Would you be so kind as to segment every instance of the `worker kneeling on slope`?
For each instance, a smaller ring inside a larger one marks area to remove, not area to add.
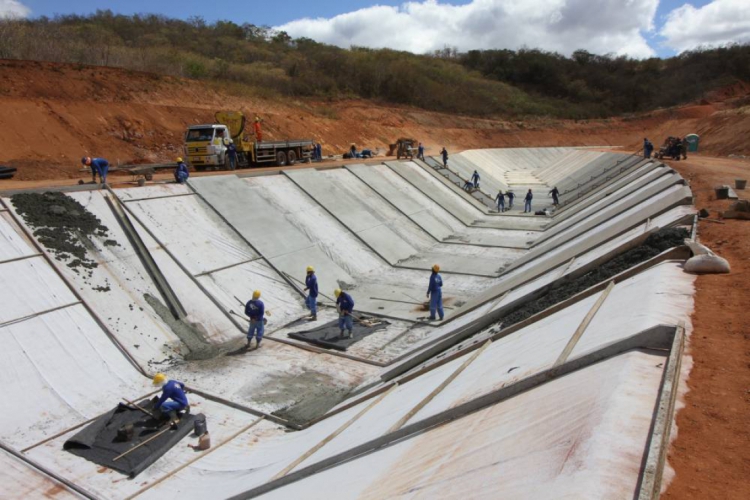
[[[444,317],[444,313],[442,301],[442,288],[443,284],[442,279],[439,273],[440,267],[436,263],[432,268],[432,273],[430,277],[428,289],[427,293],[427,297],[431,299],[429,304],[430,312],[429,320],[434,321],[436,318],[436,311],[442,321]]]
[[[344,338],[344,329],[348,331],[347,339],[352,337],[353,323],[353,314],[354,300],[348,293],[344,292],[340,289],[336,289],[333,294],[336,298],[336,306],[339,313],[339,319],[338,324],[340,331],[340,337]]]
[[[266,313],[264,304],[260,299],[261,293],[259,290],[255,290],[252,295],[252,300],[248,301],[245,308],[245,314],[249,317],[250,322],[247,334],[247,348],[251,347],[251,342],[254,336],[256,339],[256,348],[259,348],[263,337],[264,331],[265,319],[264,317]]]
[[[176,182],[182,184],[186,182],[189,177],[189,172],[188,168],[186,164],[181,157],[176,158],[177,167],[174,173],[174,177]]]
[[[184,383],[174,380],[167,380],[165,373],[157,373],[153,379],[153,385],[162,387],[162,393],[158,400],[154,406],[154,411],[159,410],[162,416],[168,416],[171,427],[176,427],[179,422],[178,413],[183,412],[189,413],[189,405],[187,397],[184,391],[185,387]]]
[[[310,320],[313,321],[317,320],[317,298],[319,293],[318,288],[318,284],[314,269],[312,266],[308,266],[306,270],[305,288],[304,291],[308,291],[308,295],[305,300],[307,306],[311,313]]]

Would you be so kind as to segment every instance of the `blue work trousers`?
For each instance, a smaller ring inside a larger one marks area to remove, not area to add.
[[[439,290],[431,293],[430,298],[430,319],[436,319],[436,311],[441,321],[444,317],[444,314],[442,300],[442,292],[443,291]]]
[[[100,179],[102,184],[106,184],[109,166],[104,166],[97,169],[100,176]]]
[[[504,212],[505,210],[505,205],[504,200],[503,198],[499,198],[497,202],[498,212]]]
[[[532,204],[531,200],[525,200],[525,205],[524,212],[530,212],[532,211],[531,202]]]
[[[183,405],[175,401],[165,401],[160,407],[161,412],[166,414],[172,411],[181,411],[186,407]]]
[[[350,314],[346,314],[339,317],[338,325],[340,330],[342,331],[346,329],[351,333],[353,329],[353,316]]]
[[[248,342],[255,336],[258,342],[262,340],[264,332],[264,328],[263,319],[258,320],[251,320],[247,334]]]
[[[313,297],[310,295],[308,295],[305,300],[306,305],[310,311],[313,317],[317,315],[317,297]]]

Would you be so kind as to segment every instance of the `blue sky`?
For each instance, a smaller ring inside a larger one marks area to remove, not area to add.
[[[31,10],[31,16],[53,16],[57,14],[88,14],[100,9],[109,9],[117,13],[127,14],[142,13],[157,13],[184,19],[191,16],[201,16],[210,22],[221,19],[229,19],[240,24],[246,22],[258,25],[280,26],[286,25],[293,36],[309,36],[325,42],[346,46],[346,44],[370,45],[369,38],[347,38],[335,33],[333,25],[336,16],[355,11],[371,8],[375,5],[388,6],[401,6],[405,2],[393,0],[350,0],[345,2],[334,0],[289,0],[278,2],[228,2],[216,3],[203,0],[167,0],[155,1],[137,0],[104,2],[89,0],[69,0],[65,2],[46,0],[17,0]],[[631,36],[640,33],[641,46],[631,43],[632,48],[622,52],[643,56],[650,46],[651,52],[663,57],[675,54],[677,50],[666,43],[662,31],[667,14],[686,3],[698,8],[708,5],[712,0],[652,0],[634,1],[580,0],[585,8],[590,8],[592,12],[601,11],[605,20],[622,14],[622,10],[643,8],[658,1],[658,6],[653,21],[655,28],[652,32],[629,26]],[[505,45],[513,49],[514,45],[540,46],[551,50],[572,51],[561,40],[535,43],[533,32],[518,35],[514,40],[484,40],[483,45]],[[601,36],[611,41],[609,45],[596,42],[591,35],[581,36],[579,44],[589,40],[592,46],[582,47],[594,52],[613,52],[618,42],[623,47],[627,40],[612,41],[606,30],[613,31],[604,21]],[[312,27],[298,22],[303,18],[327,18],[330,22]],[[442,4],[461,5],[471,4],[471,0],[442,0]],[[416,43],[412,45],[406,44],[406,48],[417,52],[424,46]],[[386,17],[380,17],[382,26],[377,29],[387,28],[389,22]],[[508,25],[510,30],[521,25],[518,21]],[[715,3],[731,3],[739,0],[720,0]],[[401,43],[396,37],[391,45]],[[467,45],[480,42],[465,41]],[[343,22],[336,22],[335,26],[342,26]],[[449,40],[445,45],[456,45]]]

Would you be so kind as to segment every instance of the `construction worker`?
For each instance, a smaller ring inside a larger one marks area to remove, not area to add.
[[[508,210],[511,210],[513,207],[513,203],[515,196],[514,192],[512,190],[508,190],[506,194],[507,194],[508,200]]]
[[[448,153],[445,147],[443,147],[441,151],[441,154],[443,162],[444,167],[447,167],[448,159]]]
[[[227,147],[226,153],[228,156],[230,167],[232,171],[236,169],[237,161],[237,149],[232,140]]]
[[[353,159],[357,158],[356,146],[355,143],[351,143],[350,148],[349,155],[350,153],[350,158]]]
[[[260,300],[261,294],[260,290],[255,290],[252,295],[252,300],[248,301],[245,308],[245,314],[249,317],[250,322],[247,334],[247,348],[251,348],[251,342],[254,336],[257,339],[256,348],[259,348],[264,334],[264,322],[265,308],[264,303]]]
[[[532,212],[532,202],[533,196],[532,191],[533,190],[529,189],[524,199],[525,203],[524,213],[528,213]]]
[[[154,410],[160,410],[162,415],[169,415],[172,426],[176,426],[177,422],[177,413],[186,410],[189,404],[187,397],[184,391],[185,387],[184,383],[174,380],[167,380],[165,373],[157,373],[153,378],[153,385],[158,386],[162,388],[162,393],[154,406]]]
[[[653,144],[646,138],[644,138],[643,152],[645,160],[646,159],[650,159],[654,148]]]
[[[436,311],[439,316],[440,320],[443,320],[444,316],[442,301],[442,288],[443,284],[442,279],[439,273],[440,268],[438,264],[432,266],[432,273],[430,277],[427,293],[427,297],[431,299],[429,304],[430,312],[429,320],[434,321],[436,318]]]
[[[312,266],[308,266],[306,270],[305,288],[304,291],[309,291],[305,301],[307,306],[311,313],[310,320],[313,321],[317,320],[317,306],[318,284],[314,269]]]
[[[96,183],[96,175],[98,174],[102,185],[106,184],[107,175],[109,166],[109,164],[107,160],[103,158],[99,158],[83,157],[81,161],[83,164],[90,167],[92,174],[92,183]]]
[[[559,203],[559,191],[556,186],[549,192],[549,195],[551,195],[553,199],[553,205],[558,207]]]
[[[472,173],[471,180],[473,185],[475,189],[479,189],[479,185],[480,177],[477,170],[474,170],[473,175]]]
[[[186,182],[189,177],[189,170],[182,157],[176,157],[177,167],[174,173],[174,177],[176,182],[182,184]]]
[[[336,307],[339,313],[339,319],[338,324],[340,331],[340,337],[344,339],[344,332],[345,328],[348,332],[347,338],[352,338],[353,322],[353,314],[354,300],[349,294],[338,288],[334,290],[334,295],[336,299]]]
[[[503,212],[505,211],[505,197],[502,191],[503,190],[499,190],[497,195],[495,199],[497,206],[498,212],[502,213]]]
[[[257,142],[262,142],[262,137],[261,120],[259,116],[255,116],[254,126],[254,130]]]
[[[424,147],[422,143],[420,141],[418,144],[418,150],[417,159],[424,161]]]
[[[682,159],[685,160],[687,159],[688,142],[686,138],[684,137],[683,137],[680,144],[681,145],[681,149]]]

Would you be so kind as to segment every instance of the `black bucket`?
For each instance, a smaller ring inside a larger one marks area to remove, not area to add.
[[[206,433],[207,431],[207,424],[205,418],[205,417],[201,418],[197,418],[194,422],[194,432],[196,436],[200,436]]]

